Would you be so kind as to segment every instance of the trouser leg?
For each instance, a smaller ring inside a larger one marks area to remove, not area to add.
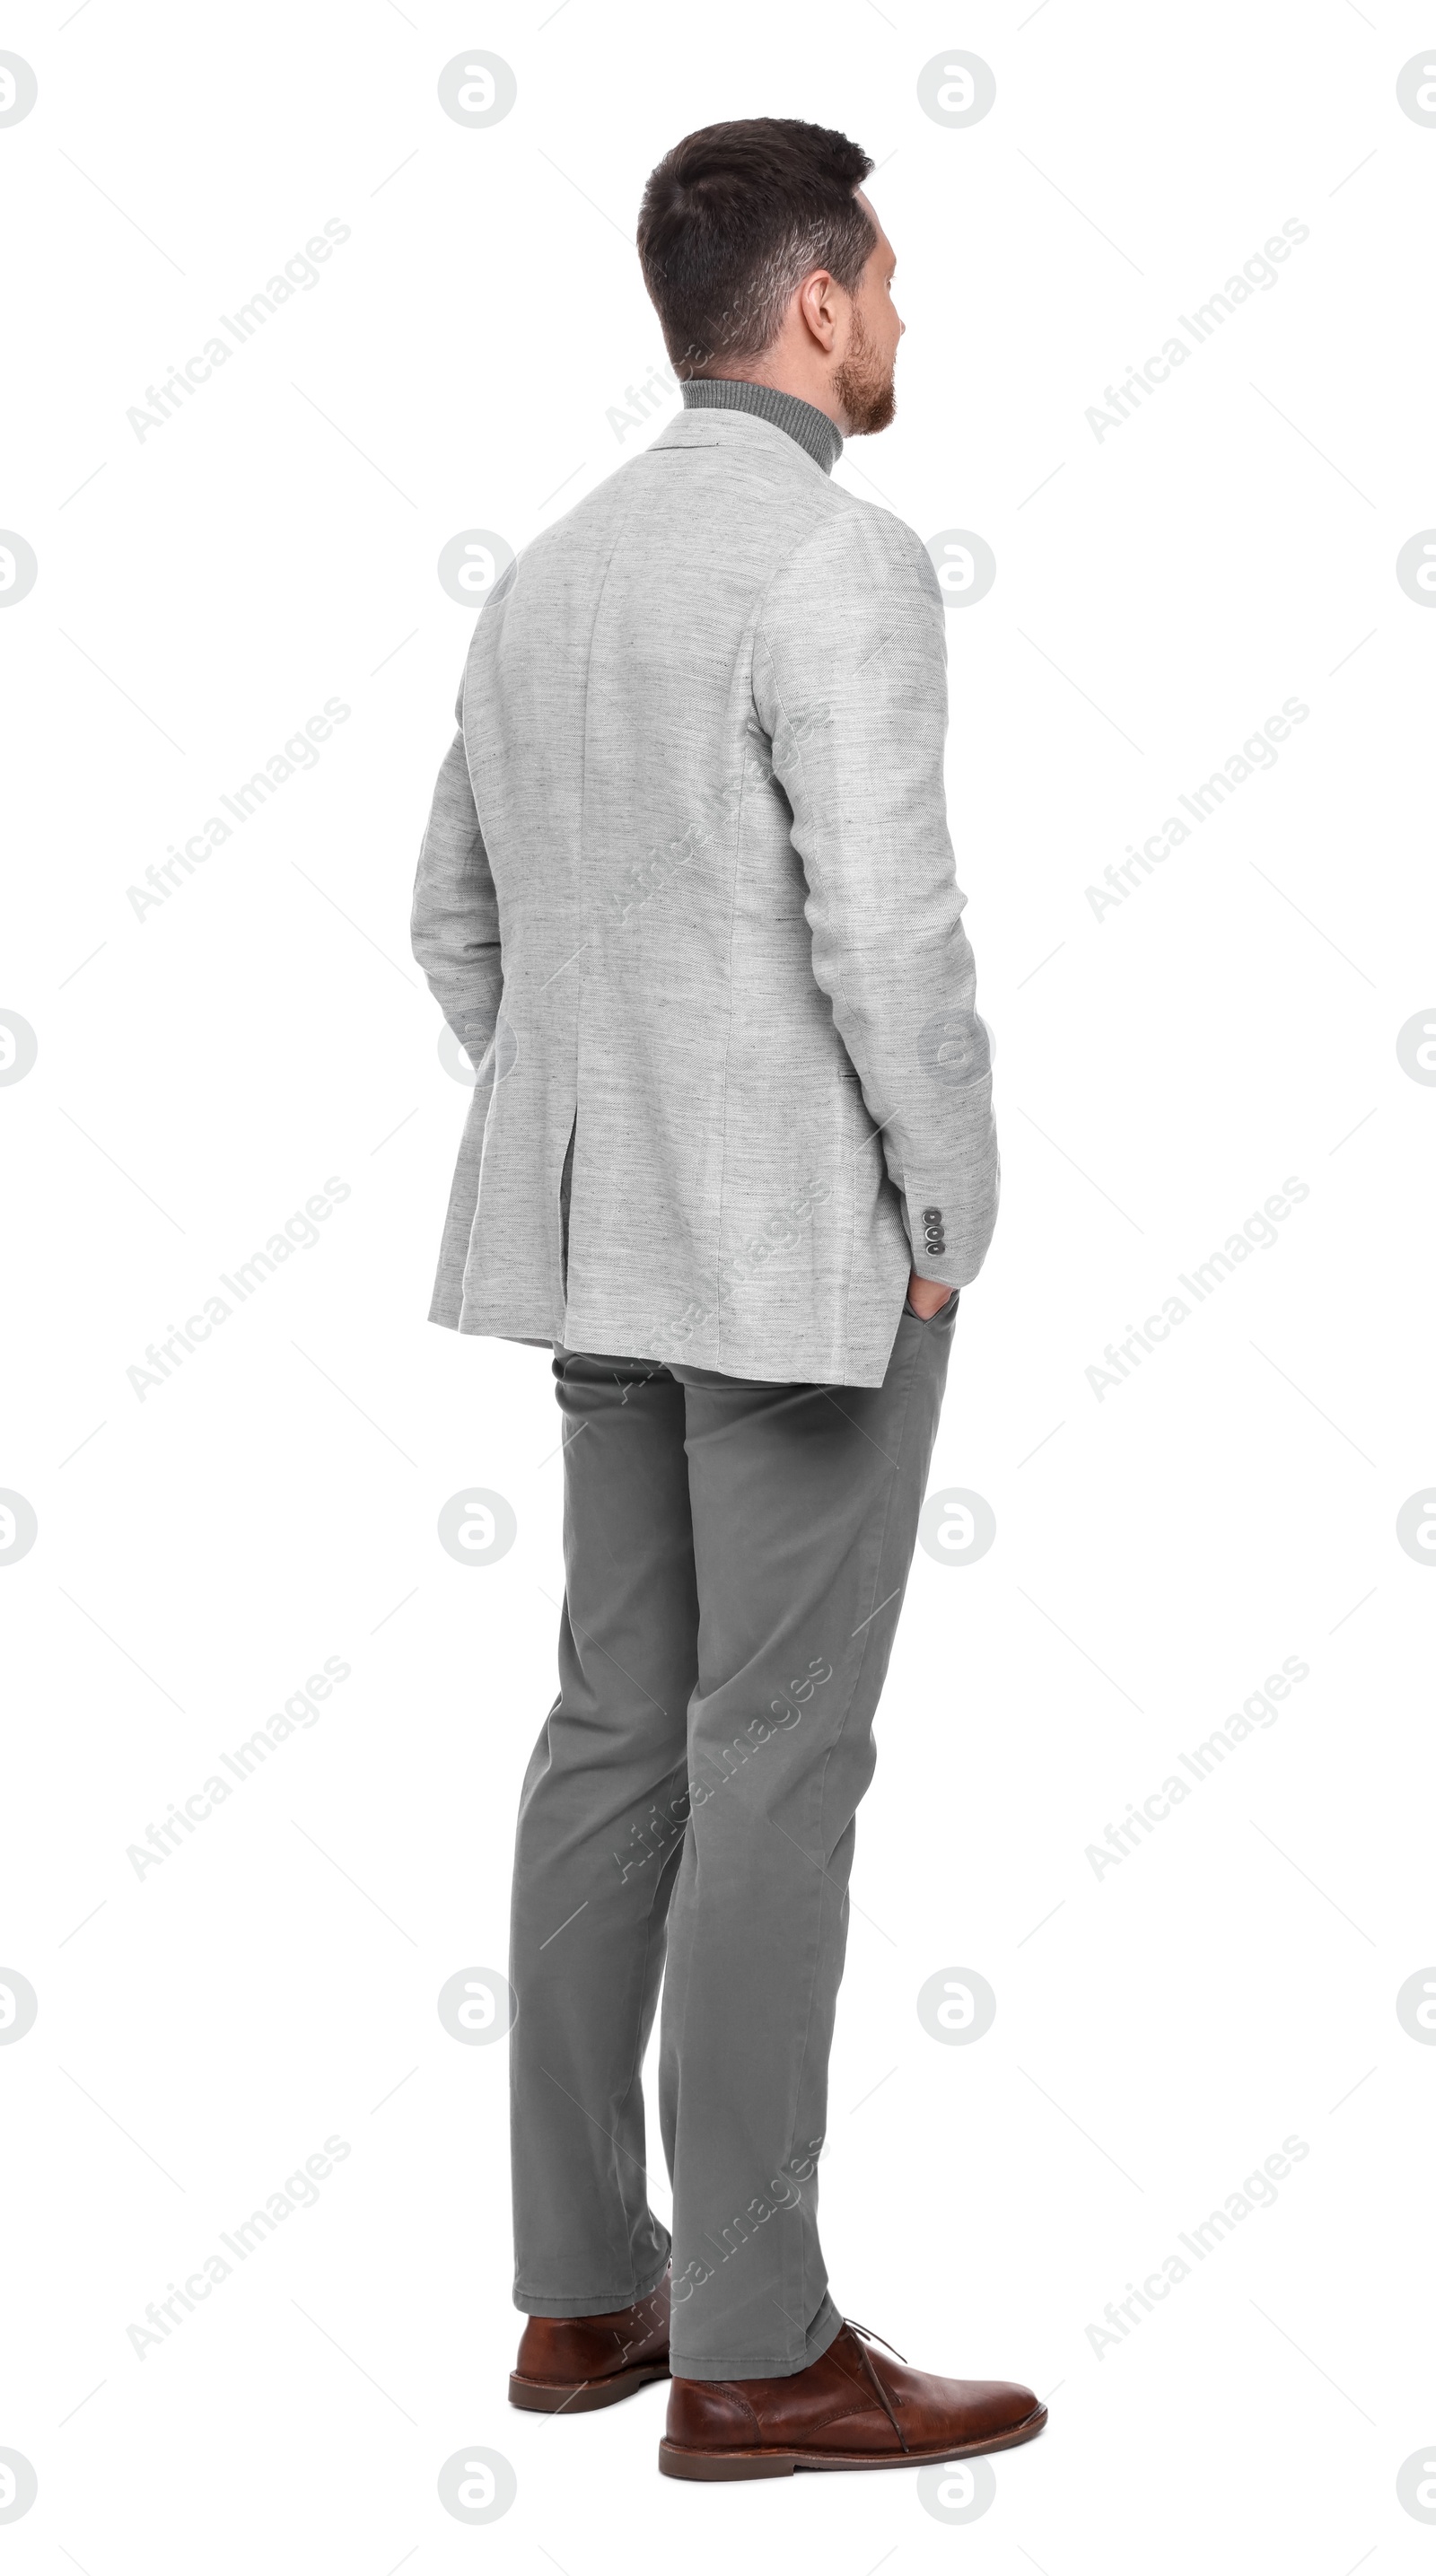
[[[641,2067],[665,1956],[665,1920],[683,1833],[686,1711],[696,1674],[697,1612],[685,1448],[685,1394],[668,1373],[647,1363],[557,1351],[553,1365],[563,1422],[565,1591],[559,1646],[560,1687],[525,1775],[516,1842],[510,1974],[518,2009],[510,2044],[516,2305],[531,2315],[564,2316],[611,2313],[648,2294],[667,2267],[669,2234],[648,2206]]]
[[[672,2351],[674,2372],[696,2378],[785,2376],[823,2352],[842,2322],[829,2296],[817,2228],[817,2163],[826,2125],[827,2065],[846,1938],[855,1811],[875,1766],[872,1726],[912,1554],[944,1386],[955,1308],[925,1325],[905,1311],[882,1388],[769,1387],[677,1367],[686,1392],[689,1483],[699,1595],[698,1681],[689,1712],[689,1824],[670,1913],[660,2064],[661,2117],[674,2188]]]

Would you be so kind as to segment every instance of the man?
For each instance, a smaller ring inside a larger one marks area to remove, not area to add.
[[[554,2412],[605,2405],[672,2370],[663,2470],[708,2479],[908,2464],[1004,2447],[1040,2432],[1046,2413],[1028,2388],[926,2377],[880,2354],[830,2298],[815,2222],[829,2049],[844,1952],[855,1811],[874,1767],[873,1721],[913,1549],[961,1289],[977,1275],[996,1220],[990,1067],[944,812],[945,656],[942,597],[923,545],[905,525],[829,480],[845,436],[879,431],[894,415],[893,252],[860,185],[873,165],[844,135],[763,118],[691,134],[651,174],[639,219],[639,257],[684,394],[682,415],[504,571],[480,616],[417,873],[414,950],[477,1076],[442,1245],[433,1321],[552,1347],[564,1433],[566,1589],[556,1697],[523,1786],[514,1880],[512,2090],[517,2306],[527,2314],[511,2399]],[[661,2128],[674,2191],[672,2239],[647,2202],[641,2065],[662,1979]]]

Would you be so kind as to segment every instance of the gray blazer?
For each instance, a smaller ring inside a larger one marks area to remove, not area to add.
[[[495,584],[478,622],[417,868],[412,945],[447,1022],[478,1070],[449,1205],[430,1320],[470,1332],[706,1367],[740,1378],[876,1386],[883,1381],[912,1267],[953,1288],[974,1279],[993,1233],[999,1189],[989,1054],[944,811],[945,657],[943,598],[924,546],[903,522],[834,484],[785,430],[744,410],[689,410],[523,552]]]

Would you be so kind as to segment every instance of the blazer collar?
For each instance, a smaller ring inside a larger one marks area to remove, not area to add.
[[[761,454],[777,464],[788,458],[798,471],[827,471],[784,429],[752,412],[725,407],[683,410],[650,443],[650,449],[728,445]]]

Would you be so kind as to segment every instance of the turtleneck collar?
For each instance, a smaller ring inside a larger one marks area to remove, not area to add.
[[[842,435],[826,413],[799,397],[763,384],[741,379],[694,377],[682,382],[681,391],[684,409],[729,408],[750,412],[773,423],[793,438],[827,474],[845,445]]]

